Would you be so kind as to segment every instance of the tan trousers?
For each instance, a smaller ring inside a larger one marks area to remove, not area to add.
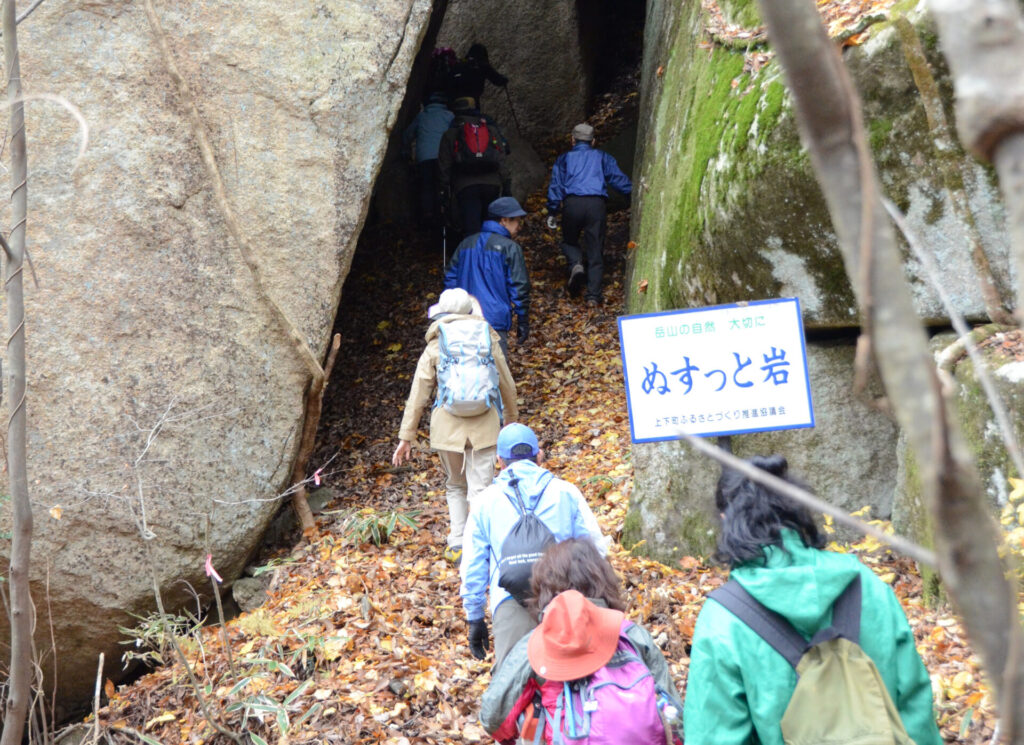
[[[493,482],[496,446],[483,449],[475,449],[468,447],[462,452],[438,450],[439,458],[447,476],[446,489],[446,497],[449,510],[450,526],[447,542],[450,547],[461,547],[463,543],[463,535],[468,515],[481,491]]]

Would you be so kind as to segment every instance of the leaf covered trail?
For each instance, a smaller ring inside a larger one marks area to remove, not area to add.
[[[402,408],[428,324],[425,313],[443,284],[440,251],[423,246],[422,238],[403,226],[381,225],[366,228],[344,291],[337,326],[344,341],[327,395],[313,466],[319,466],[334,499],[318,517],[319,536],[267,554],[260,561],[271,578],[268,603],[227,623],[231,660],[218,627],[199,627],[179,637],[213,716],[244,743],[413,743],[488,742],[476,719],[477,703],[489,677],[490,662],[471,658],[459,597],[457,568],[443,559],[447,521],[442,470],[428,449],[414,450],[413,466],[395,469],[390,464]],[[536,430],[548,456],[547,468],[580,487],[606,532],[616,539],[610,559],[624,582],[631,618],[647,626],[664,652],[680,691],[685,690],[689,641],[705,595],[724,581],[724,572],[690,556],[671,568],[629,554],[617,545],[634,480],[615,317],[624,306],[623,276],[628,247],[628,211],[610,213],[606,258],[606,305],[593,310],[564,295],[564,269],[555,234],[543,228],[543,197],[538,192],[526,204],[530,214],[520,235],[533,285],[530,340],[521,347],[511,340],[511,367],[519,389],[521,420]],[[921,581],[912,565],[867,540],[853,549],[891,585],[905,606],[935,687],[938,716],[946,741],[986,742],[992,738],[994,711],[960,627],[948,609],[930,610],[921,604]],[[99,711],[100,731],[114,742],[230,743],[206,721],[182,665],[166,665],[121,690],[106,685],[108,704]],[[389,542],[379,546],[357,539],[352,527],[385,521],[394,512],[415,516],[416,529],[397,521]],[[636,103],[634,94],[608,101],[593,123],[614,128],[614,118]],[[420,429],[421,448],[427,441],[426,419]]]
[[[274,557],[269,602],[227,624],[237,675],[232,674],[217,628],[204,628],[186,636],[184,646],[221,724],[229,730],[254,734],[268,743],[471,742],[488,740],[476,721],[477,702],[488,679],[489,662],[478,662],[469,655],[455,567],[442,559],[447,523],[442,471],[429,451],[417,450],[412,469],[393,469],[389,461],[410,376],[423,345],[427,308],[441,284],[440,260],[398,229],[386,226],[368,231],[339,314],[344,344],[329,392],[316,463],[333,458],[324,475],[337,498],[319,518],[320,536]],[[592,311],[563,294],[564,272],[553,233],[541,228],[540,195],[532,197],[522,239],[533,284],[533,335],[523,348],[512,343],[512,368],[520,389],[521,420],[536,429],[550,458],[547,467],[580,486],[606,531],[618,538],[633,483],[615,315],[623,303],[622,275],[627,247],[626,213],[614,213],[610,222],[606,306]],[[992,711],[958,624],[948,611],[936,613],[920,606],[921,582],[908,562],[891,558],[877,546],[862,544],[861,554],[896,590],[912,619],[920,647],[942,697],[939,713],[946,738],[975,742],[991,736]],[[723,572],[691,557],[674,569],[630,555],[615,545],[611,560],[626,585],[631,618],[647,626],[662,647],[681,691],[685,688],[688,643],[704,595],[723,581]],[[137,741],[130,729],[167,744],[228,742],[205,722],[181,665],[169,665],[114,693],[99,720],[115,742]],[[419,510],[417,530],[399,523],[387,544],[360,543],[345,531],[355,519],[394,510]]]

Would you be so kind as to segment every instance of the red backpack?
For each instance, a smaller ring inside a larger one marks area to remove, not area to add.
[[[463,173],[479,174],[495,172],[499,169],[503,153],[497,136],[488,126],[486,120],[482,118],[477,122],[465,122],[458,129],[454,147],[454,162]]]

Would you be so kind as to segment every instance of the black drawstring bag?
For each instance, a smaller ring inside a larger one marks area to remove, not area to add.
[[[528,510],[519,489],[519,479],[514,478],[509,481],[515,492],[515,500],[506,493],[505,495],[513,504],[520,516],[503,542],[501,548],[501,556],[498,563],[499,586],[508,592],[519,604],[524,606],[529,595],[533,566],[540,558],[547,546],[555,542],[554,533],[535,515],[534,510]],[[546,484],[536,501],[538,505],[547,486]]]

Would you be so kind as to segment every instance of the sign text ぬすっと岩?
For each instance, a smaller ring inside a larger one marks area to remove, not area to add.
[[[802,320],[798,298],[786,298],[622,317],[618,319],[632,440],[638,442],[676,439],[680,431],[701,436],[737,434],[814,426]]]

